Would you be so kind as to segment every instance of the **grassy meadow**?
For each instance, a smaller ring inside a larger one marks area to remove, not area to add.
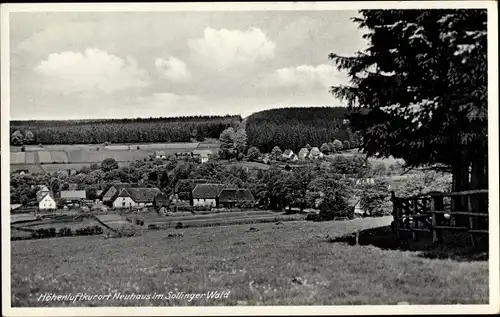
[[[413,304],[461,304],[488,303],[488,261],[462,262],[446,259],[432,259],[421,257],[418,252],[405,252],[393,250],[384,250],[374,246],[349,245],[344,243],[331,243],[331,237],[346,235],[354,231],[387,226],[393,217],[382,217],[317,223],[300,221],[152,231],[147,231],[141,236],[127,238],[105,239],[101,236],[57,238],[38,240],[12,241],[11,248],[12,307],[53,306],[124,306],[245,305],[325,305],[394,304],[403,301]],[[131,294],[176,293],[202,293],[209,291],[230,291],[228,298],[188,300],[184,299],[104,300],[68,302],[41,302],[36,299],[43,293],[63,294],[68,293],[106,294],[113,293]]]

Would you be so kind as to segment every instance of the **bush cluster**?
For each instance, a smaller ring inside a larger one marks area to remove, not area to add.
[[[96,226],[90,226],[82,228],[76,230],[76,235],[96,235],[101,234],[103,233],[103,229],[99,226],[95,225]]]

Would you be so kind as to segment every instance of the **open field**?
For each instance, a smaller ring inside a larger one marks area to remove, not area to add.
[[[126,166],[129,162],[137,160],[142,160],[155,154],[155,152],[160,150],[170,155],[174,155],[176,152],[209,149],[216,152],[221,145],[212,140],[207,142],[179,143],[156,143],[134,144],[115,144],[107,146],[87,144],[69,145],[46,145],[42,148],[38,146],[26,146],[25,152],[21,152],[21,147],[14,146],[10,147],[10,162],[12,171],[21,170],[27,170],[31,173],[49,173],[58,171],[63,172],[70,170],[78,170],[85,166],[89,166],[95,163],[100,164],[105,158],[114,158],[122,166]]]
[[[149,212],[144,214],[126,213],[120,215],[116,213],[101,214],[97,214],[99,218],[108,223],[105,219],[110,218],[118,218],[120,223],[125,222],[127,218],[131,220],[138,219],[144,220],[144,225],[141,230],[147,230],[149,224],[153,224],[162,229],[173,228],[180,222],[186,227],[200,227],[225,225],[247,223],[255,223],[281,221],[289,221],[304,220],[306,216],[302,214],[293,214],[289,215],[268,211],[257,210],[255,211],[245,211],[225,212],[199,215],[195,215],[188,213],[173,214],[169,216],[163,216],[159,215],[155,212]],[[58,230],[66,227],[75,230],[86,226],[99,225],[92,220],[87,218],[79,218],[74,221],[73,216],[69,216],[58,219],[45,219],[34,221],[11,224],[12,232],[11,237],[25,236],[22,233],[23,229],[32,230],[54,228]],[[114,224],[115,221],[110,221]],[[21,230],[14,230],[18,228]]]
[[[340,236],[356,230],[387,226],[392,217],[317,223],[304,221],[230,226],[207,228],[170,229],[163,231],[149,231],[138,237],[114,239],[104,239],[100,236],[59,238],[12,242],[12,303],[13,307],[32,306],[118,306],[231,305],[392,304],[404,301],[414,304],[461,304],[484,303],[488,302],[488,262],[456,262],[449,260],[433,260],[419,257],[418,253],[379,249],[373,246],[351,246],[341,243],[328,243],[326,236]],[[80,301],[74,302],[43,302],[36,299],[43,293],[74,294],[80,292],[90,294],[145,294],[164,293],[165,299]],[[166,299],[169,292],[201,293],[230,290],[229,298],[213,299]],[[168,235],[182,232],[181,236]]]

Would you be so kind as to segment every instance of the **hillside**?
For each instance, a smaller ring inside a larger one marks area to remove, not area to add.
[[[224,129],[230,126],[237,126],[241,121],[241,116],[226,116],[201,116],[166,118],[124,119],[80,120],[50,121],[11,121],[10,131],[11,135],[16,131],[20,131],[25,144],[95,144],[107,142],[118,143],[174,142],[190,142],[193,137],[200,141],[206,138],[217,138]],[[34,134],[32,138],[26,138],[26,131],[30,131]]]
[[[246,130],[248,137],[248,144],[258,147],[261,151],[270,152],[273,147],[277,145],[282,149],[290,149],[297,151],[307,144],[320,147],[322,143],[331,142],[335,139],[343,141],[347,140],[351,143],[355,140],[355,136],[350,131],[348,123],[344,122],[347,113],[347,109],[343,107],[296,107],[290,108],[271,109],[255,113],[246,118]]]

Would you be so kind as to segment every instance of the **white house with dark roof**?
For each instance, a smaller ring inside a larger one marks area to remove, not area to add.
[[[224,184],[197,184],[192,191],[192,206],[210,206],[215,207],[217,204],[217,197],[222,190],[226,187]]]
[[[155,154],[155,158],[158,159],[167,159],[168,155],[167,155],[166,151],[156,151]]]
[[[324,154],[320,151],[318,147],[313,147],[310,152],[309,155],[310,158],[313,159],[318,159],[323,158]]]
[[[138,188],[130,187],[128,188],[122,188],[113,200],[112,205],[115,208],[126,208],[137,207],[152,206],[154,200],[157,195],[164,195],[158,188]]]
[[[283,152],[282,157],[286,159],[292,159],[294,155],[295,155],[293,151],[289,149],[288,149]]]
[[[302,147],[298,154],[298,159],[302,159],[301,160],[308,158],[309,154],[309,150],[308,149],[304,147],[303,149]]]
[[[55,199],[52,193],[48,192],[41,195],[37,195],[38,209],[41,211],[54,210],[58,207],[57,206]]]

